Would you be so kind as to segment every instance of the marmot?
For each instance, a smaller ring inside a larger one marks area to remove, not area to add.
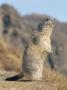
[[[37,29],[33,31],[33,35],[31,36],[33,36],[32,40],[27,46],[25,49],[23,57],[22,68],[22,72],[18,75],[5,79],[10,81],[11,80],[17,80],[21,78],[21,77],[25,77],[29,80],[42,80],[43,76],[43,69],[44,71],[43,64],[44,60],[46,60],[47,55],[52,52],[51,45],[51,40],[50,39],[52,31],[55,25],[55,20],[50,18],[47,19],[40,24],[43,26],[40,26],[40,31],[39,28],[39,24],[37,28]]]

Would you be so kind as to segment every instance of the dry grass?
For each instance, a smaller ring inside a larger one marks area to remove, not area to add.
[[[0,69],[11,70],[13,70],[20,71],[21,59],[21,55],[19,49],[16,48],[16,49],[9,47],[9,44],[7,43],[2,39],[0,39]]]
[[[58,90],[67,90],[67,77],[65,77],[65,76],[60,74],[60,73],[46,69],[44,71],[44,77],[45,81],[51,83],[49,84],[53,84],[57,86]]]
[[[47,68],[45,74],[46,72],[45,77],[42,81],[27,81],[21,80],[13,82],[15,81],[4,81],[5,78],[9,76],[17,74],[14,72],[12,72],[0,71],[0,90],[67,90],[67,78],[62,75],[60,75],[60,74],[53,71],[47,70]]]

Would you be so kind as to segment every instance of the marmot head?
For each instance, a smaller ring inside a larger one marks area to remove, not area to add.
[[[40,22],[35,30],[35,31],[39,32],[43,32],[44,30],[45,34],[47,32],[52,32],[53,29],[56,23],[56,19],[54,18],[45,18],[47,19],[43,20]]]
[[[44,22],[43,20],[43,26],[42,24],[43,27],[42,28],[46,27],[44,28],[48,27],[53,28],[54,27],[56,23],[56,19],[54,18],[46,18]]]

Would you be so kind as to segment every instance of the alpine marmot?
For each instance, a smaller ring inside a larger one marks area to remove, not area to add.
[[[25,77],[29,80],[42,80],[43,76],[43,71],[44,69],[43,64],[44,60],[46,60],[48,54],[52,52],[51,45],[51,39],[50,39],[52,31],[55,25],[55,20],[51,18],[48,18],[38,24],[37,29],[33,30],[32,40],[27,46],[25,49],[23,57],[22,68],[22,72],[18,75],[5,79],[8,80],[17,80],[23,77]]]

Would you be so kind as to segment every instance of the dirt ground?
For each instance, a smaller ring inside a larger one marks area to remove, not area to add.
[[[67,78],[64,77],[60,75],[56,78],[55,74],[52,78],[52,76],[49,78],[42,81],[29,81],[25,80],[13,81],[5,81],[5,78],[9,77],[7,76],[12,76],[18,73],[16,72],[9,72],[1,70],[0,71],[0,90],[67,90]]]

